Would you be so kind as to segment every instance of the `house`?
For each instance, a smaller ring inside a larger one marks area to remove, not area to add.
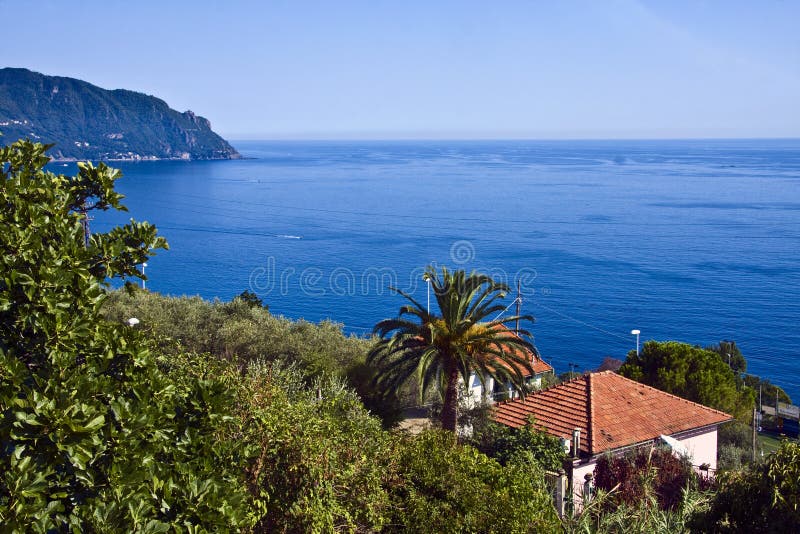
[[[470,376],[469,383],[467,387],[467,395],[475,402],[482,399],[491,402],[499,400],[512,399],[520,396],[510,383],[501,384],[496,382],[492,377],[485,377],[483,383],[474,371]],[[522,355],[525,361],[529,362],[533,370],[533,374],[524,365],[518,364],[509,364],[505,362],[497,361],[508,369],[512,365],[523,375],[526,384],[531,390],[540,389],[543,375],[553,372],[553,368],[531,350],[525,349]],[[509,336],[518,336],[515,332],[502,325],[498,325],[496,328],[505,330]]]
[[[574,379],[529,395],[524,399],[517,399],[499,403],[494,407],[493,418],[496,422],[515,428],[525,426],[532,415],[538,426],[551,435],[563,438],[572,455],[571,464],[564,464],[572,471],[571,484],[573,497],[579,502],[587,475],[593,473],[598,458],[606,453],[620,454],[637,447],[659,443],[668,445],[676,452],[686,453],[697,470],[702,466],[713,473],[717,465],[717,429],[720,424],[733,419],[730,415],[664,392],[629,379],[610,371],[587,373]]]

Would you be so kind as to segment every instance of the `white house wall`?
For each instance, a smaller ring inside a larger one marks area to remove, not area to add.
[[[717,465],[717,426],[710,429],[701,430],[690,433],[684,433],[672,436],[683,444],[690,453],[692,465],[696,467],[704,464],[708,464],[712,471],[716,471]]]
[[[471,398],[467,402],[474,404],[480,401],[485,395],[488,402],[494,402],[494,393],[495,382],[493,378],[489,377],[486,380],[486,388],[487,394],[484,393],[484,390],[476,374],[473,373],[470,377],[469,386],[467,389],[467,395]],[[529,386],[539,389],[542,381],[541,374],[536,375],[536,376],[529,378],[527,382]],[[517,398],[518,396],[513,386],[510,383],[506,385],[506,392],[509,399]]]

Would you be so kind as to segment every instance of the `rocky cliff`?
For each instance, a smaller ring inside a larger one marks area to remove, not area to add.
[[[123,89],[106,90],[77,79],[42,75],[25,69],[5,68],[0,70],[0,131],[3,135],[0,145],[25,137],[47,143],[56,143],[49,153],[54,159],[69,160],[232,159],[241,157],[228,142],[212,131],[208,120],[189,111],[181,113],[170,108],[164,101],[152,96]]]

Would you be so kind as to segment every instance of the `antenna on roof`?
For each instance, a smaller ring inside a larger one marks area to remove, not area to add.
[[[521,295],[521,281],[517,279],[517,286],[516,309],[516,315],[517,317],[515,323],[515,333],[519,336],[519,321],[520,321],[519,317],[521,314],[521,304],[522,300]]]

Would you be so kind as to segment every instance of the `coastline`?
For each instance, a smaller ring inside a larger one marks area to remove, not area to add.
[[[152,162],[175,161],[218,161],[235,160],[254,159],[245,157],[237,153],[228,157],[201,158],[193,157],[182,157],[162,158],[154,156],[145,156],[129,158],[108,158],[104,157],[92,158],[66,158],[50,157],[50,163],[73,163],[83,161],[121,162]]]

